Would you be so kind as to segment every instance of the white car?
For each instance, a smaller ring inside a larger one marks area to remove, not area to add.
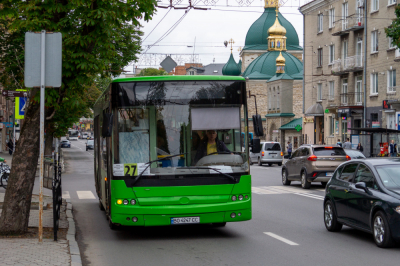
[[[275,142],[269,141],[271,142],[261,142],[261,148],[260,153],[251,153],[250,151],[250,164],[257,163],[261,166],[264,163],[269,165],[270,166],[273,164],[278,164],[278,167],[282,165],[283,158],[283,154],[280,143],[279,142]]]
[[[83,133],[82,135],[82,139],[87,139],[88,135],[87,133]]]

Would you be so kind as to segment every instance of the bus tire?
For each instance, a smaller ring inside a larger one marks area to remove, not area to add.
[[[226,226],[226,222],[223,222],[219,223],[212,223],[212,226],[217,228],[221,227],[225,227]]]
[[[103,205],[102,204],[101,200],[99,198],[99,207],[101,211],[105,211],[105,209]]]
[[[117,230],[118,229],[118,225],[112,222],[111,217],[107,217],[110,218],[108,220],[109,226],[111,230]]]

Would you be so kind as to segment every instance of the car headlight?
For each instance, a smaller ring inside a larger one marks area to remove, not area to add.
[[[399,206],[395,208],[395,211],[400,214],[400,206]]]

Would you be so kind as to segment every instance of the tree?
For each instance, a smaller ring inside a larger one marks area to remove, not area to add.
[[[125,1],[111,0],[107,1],[99,0],[63,0],[51,1],[33,0],[29,1],[15,0],[3,0],[0,12],[0,17],[4,22],[6,34],[2,37],[6,43],[11,43],[10,35],[23,36],[26,31],[32,31],[36,32],[44,29],[48,31],[61,32],[63,37],[63,46],[62,87],[57,89],[46,89],[46,121],[51,125],[50,130],[54,130],[54,134],[58,134],[82,115],[88,106],[85,98],[87,90],[95,81],[96,77],[107,77],[120,74],[125,66],[137,59],[136,55],[140,50],[140,38],[141,34],[138,18],[150,19],[155,10],[156,0],[129,0]],[[16,148],[13,159],[9,182],[4,201],[2,214],[0,218],[0,234],[16,234],[26,232],[28,225],[31,198],[39,152],[39,96],[38,89],[32,87],[25,115],[25,119]],[[15,45],[20,48],[12,52],[9,46],[5,46],[3,71],[0,78],[2,85],[13,82],[21,87],[23,74],[19,72],[18,78],[13,78],[8,69],[16,69],[13,59],[16,55],[23,63],[23,41]]]
[[[397,46],[398,47],[400,47],[400,5],[397,5],[395,9],[396,19],[393,20],[391,24],[388,28],[385,28],[385,30],[387,37],[391,37],[393,40],[393,44]]]
[[[162,69],[160,70],[153,68],[146,68],[142,70],[141,70],[139,74],[136,76],[157,76],[168,75],[168,73]]]

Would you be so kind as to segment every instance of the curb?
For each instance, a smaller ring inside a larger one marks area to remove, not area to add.
[[[72,210],[73,212],[72,204],[70,200],[71,199],[66,199],[67,205],[66,215],[69,223],[69,226],[67,234],[67,240],[69,241],[69,245],[71,260],[71,266],[82,266],[82,262],[79,248],[78,244],[76,240],[76,229]]]

